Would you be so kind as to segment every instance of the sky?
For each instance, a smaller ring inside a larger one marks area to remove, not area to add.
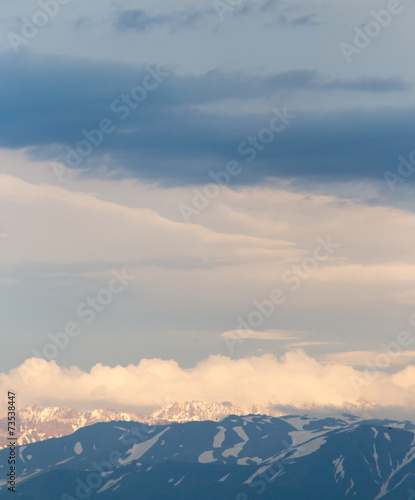
[[[414,41],[411,1],[323,2],[220,0],[199,2],[106,0],[3,1],[0,17],[0,292],[2,306],[0,387],[21,394],[21,404],[32,404],[143,409],[191,399],[303,407],[353,404],[360,399],[383,407],[413,408],[415,392],[415,126],[415,70],[405,54]]]

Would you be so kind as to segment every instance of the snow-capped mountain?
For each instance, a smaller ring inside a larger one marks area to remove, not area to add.
[[[213,497],[223,500],[277,499],[286,500],[337,500],[350,498],[357,500],[408,500],[415,489],[415,427],[412,423],[387,420],[364,420],[347,414],[337,418],[316,418],[304,416],[287,416],[276,418],[261,415],[229,416],[219,422],[209,421],[153,426],[131,422],[100,423],[80,429],[72,435],[19,447],[17,453],[18,484],[15,496],[25,500],[124,499],[158,500],[165,497],[174,500],[209,500]],[[5,478],[8,450],[0,450],[0,476]],[[4,480],[0,482],[0,499],[8,497],[7,485]]]
[[[72,433],[82,427],[88,426],[99,422],[122,421],[139,421],[143,418],[138,414],[111,410],[101,409],[91,411],[81,412],[66,408],[60,407],[50,407],[28,406],[17,412],[18,434],[18,444],[22,445],[57,437],[61,437]],[[0,448],[4,448],[7,443],[7,417],[5,414],[0,417]]]
[[[163,423],[181,423],[193,421],[204,421],[209,420],[213,421],[220,420],[229,415],[235,415],[262,414],[272,416],[282,416],[284,413],[272,409],[253,405],[251,407],[229,403],[207,403],[200,401],[193,401],[189,402],[181,403],[176,402],[168,404],[159,410],[155,411],[152,415],[144,417],[142,421],[150,425],[155,425]]]
[[[261,408],[255,405],[251,407],[246,407],[229,403],[206,403],[199,401],[193,401],[182,403],[171,403],[149,415],[142,415],[134,413],[103,409],[81,412],[61,407],[52,407],[28,406],[19,411],[17,415],[19,428],[18,437],[18,444],[22,445],[57,437],[61,437],[72,433],[80,428],[100,422],[123,421],[132,421],[145,423],[151,425],[165,424],[173,422],[180,422],[214,420],[219,420],[228,415],[245,415],[250,413],[259,414],[265,414],[273,416],[279,416],[283,413],[267,408]],[[5,414],[0,417],[0,449],[5,447],[7,443],[7,418]]]

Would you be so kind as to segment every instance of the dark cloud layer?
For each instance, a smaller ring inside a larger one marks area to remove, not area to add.
[[[267,127],[274,113],[233,115],[202,111],[198,106],[232,98],[244,101],[261,97],[275,98],[276,106],[283,112],[283,97],[287,92],[308,91],[317,95],[342,92],[375,93],[406,92],[406,85],[399,79],[368,78],[357,80],[328,79],[312,71],[292,71],[266,77],[249,77],[242,74],[225,74],[218,71],[191,77],[177,76],[171,70],[161,84],[123,120],[111,108],[111,104],[142,81],[147,72],[146,68],[32,55],[27,53],[20,57],[4,53],[0,57],[0,146],[13,148],[30,147],[37,157],[64,160],[65,146],[75,148],[84,137],[81,131],[95,129],[102,118],[110,118],[116,128],[79,166],[107,165],[110,169],[121,168],[126,174],[171,184],[182,184],[207,181],[209,170],[220,170],[232,159],[238,160],[245,169],[235,182],[258,182],[269,176],[311,177],[323,179],[346,178],[381,178],[385,170],[393,169],[397,163],[397,155],[408,155],[413,149],[415,117],[413,109],[347,110],[313,113],[294,108],[287,111],[297,116],[268,144],[260,143],[260,151],[248,153],[248,142],[241,148],[241,144]]]
[[[181,29],[190,29],[197,28],[204,19],[211,13],[207,12],[188,10],[179,11],[172,14],[158,15],[152,15],[140,9],[133,9],[124,11],[117,13],[114,25],[117,30],[122,31],[132,30],[141,32],[157,28],[167,27],[174,31]]]
[[[216,27],[230,14],[235,18],[246,16],[251,16],[256,13],[260,14],[266,13],[268,17],[266,24],[276,24],[282,27],[313,26],[320,23],[316,20],[317,12],[303,14],[304,5],[294,4],[287,8],[278,0],[258,0],[254,2],[243,2],[233,7],[230,2],[217,0],[208,8],[200,8],[196,10],[192,8],[187,8],[170,12],[166,14],[154,14],[141,9],[120,10],[115,13],[113,24],[117,31],[129,31],[144,32],[155,29],[167,28],[174,32],[183,29],[194,29],[206,26]]]

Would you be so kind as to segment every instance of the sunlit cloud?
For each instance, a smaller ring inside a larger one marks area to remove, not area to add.
[[[305,331],[275,330],[259,331],[246,329],[244,330],[234,330],[225,332],[220,335],[225,338],[237,338],[239,337],[254,340],[288,340],[297,339],[305,334],[310,333]]]
[[[175,360],[144,359],[135,365],[110,367],[98,364],[86,372],[77,367],[62,368],[53,361],[49,363],[34,359],[28,359],[19,367],[0,375],[0,385],[4,391],[11,387],[19,394],[20,404],[65,405],[77,408],[101,406],[115,408],[134,408],[138,409],[153,407],[173,401],[200,400],[211,402],[231,401],[235,403],[247,405],[258,404],[263,406],[276,405],[291,405],[297,408],[307,408],[328,405],[339,408],[363,400],[380,406],[397,405],[407,408],[415,406],[415,366],[409,366],[391,375],[379,370],[370,381],[364,371],[351,367],[345,362],[320,362],[301,351],[292,351],[279,358],[271,354],[234,360],[223,356],[211,356],[191,368],[183,369]],[[410,352],[411,357],[415,359],[415,352]]]

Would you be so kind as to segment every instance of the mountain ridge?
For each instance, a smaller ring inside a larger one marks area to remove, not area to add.
[[[218,421],[229,415],[236,415],[240,416],[252,414],[280,417],[288,413],[271,407],[264,407],[254,404],[250,406],[239,405],[228,402],[216,403],[218,402],[209,403],[197,400],[183,402],[171,402],[149,414],[142,414],[131,412],[100,408],[95,410],[79,411],[65,407],[44,407],[35,405],[26,406],[17,412],[18,434],[17,442],[20,446],[52,438],[59,438],[70,434],[83,427],[101,422],[122,421],[133,421],[151,425],[159,425],[173,423],[181,423],[193,421]],[[7,418],[5,413],[0,416],[0,450],[7,445]],[[372,403],[357,400],[356,405],[345,407],[346,411],[355,411],[374,407]],[[315,409],[311,405],[310,410]]]
[[[415,487],[415,426],[412,422],[374,419],[367,420],[351,415],[342,415],[337,418],[288,415],[279,418],[262,415],[237,416],[231,415],[218,422],[210,421],[194,421],[152,426],[135,422],[103,422],[79,429],[71,435],[18,447],[16,452],[19,477],[17,496],[26,500],[76,500],[84,498],[122,500],[126,498],[185,500],[210,500],[212,496],[229,500],[273,499],[296,500],[338,500],[342,499],[367,500],[408,500],[411,488]],[[6,480],[0,481],[0,499],[8,498]],[[0,471],[4,471],[8,450],[0,450]]]

